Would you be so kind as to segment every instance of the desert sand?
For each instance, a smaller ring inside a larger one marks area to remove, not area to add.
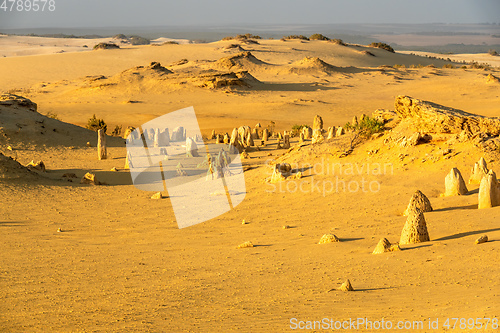
[[[151,200],[153,193],[136,190],[124,165],[127,153],[123,138],[108,136],[108,159],[97,160],[97,133],[84,128],[92,114],[107,121],[109,135],[116,125],[136,127],[161,115],[193,105],[204,137],[213,131],[231,134],[233,127],[274,124],[274,132],[290,131],[295,124],[312,126],[315,115],[321,115],[325,128],[342,126],[363,114],[371,116],[376,109],[395,110],[396,97],[405,95],[486,117],[500,116],[500,69],[442,68],[450,62],[355,45],[337,45],[327,41],[259,40],[257,44],[233,40],[213,43],[152,46],[123,46],[119,49],[0,57],[0,91],[25,97],[38,105],[0,105],[1,176],[0,259],[0,330],[8,332],[289,332],[292,318],[302,321],[366,319],[373,321],[422,321],[425,326],[418,332],[445,332],[445,318],[499,318],[499,268],[500,207],[478,209],[478,184],[467,184],[467,195],[445,197],[445,176],[456,166],[467,182],[473,165],[483,156],[489,168],[500,174],[499,148],[485,149],[483,143],[498,144],[498,134],[482,134],[461,141],[458,133],[436,133],[427,128],[400,128],[398,117],[393,116],[382,133],[366,138],[350,149],[352,133],[314,144],[308,139],[300,146],[298,136],[291,137],[291,150],[278,149],[275,136],[259,149],[249,148],[243,163],[247,194],[244,201],[228,213],[188,228],[178,229],[167,191],[163,200]],[[434,210],[424,213],[430,241],[401,246],[399,251],[371,254],[382,238],[397,244],[407,217],[403,214],[416,189],[427,196]],[[304,171],[303,179],[267,183],[275,163],[287,163]],[[364,180],[374,187],[352,191],[341,186],[327,191],[323,186],[340,182],[359,184]],[[80,185],[80,180],[89,170],[108,185]],[[29,171],[16,163],[25,164],[43,159],[47,172]],[[418,130],[426,138],[407,145],[396,140],[409,138]],[[340,241],[318,244],[324,234],[334,234]],[[347,279],[355,291],[338,290]],[[489,242],[475,245],[475,240],[487,234]],[[439,329],[428,329],[429,321],[439,320]],[[324,169],[332,165],[343,165],[343,171]],[[455,332],[475,332],[479,330],[456,327]],[[77,177],[69,181],[61,176],[73,172]],[[236,248],[247,241],[254,247]],[[480,332],[495,332],[490,326]]]

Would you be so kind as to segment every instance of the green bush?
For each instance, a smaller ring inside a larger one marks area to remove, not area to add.
[[[493,56],[497,56],[499,55],[497,51],[493,49],[490,49],[488,52],[488,54]]]
[[[344,127],[345,130],[350,131],[357,132],[361,137],[368,138],[372,135],[380,132],[384,131],[384,123],[376,119],[366,116],[360,120],[357,124],[352,124],[348,122]]]
[[[316,33],[312,35],[308,38],[311,40],[329,40],[331,39],[321,34]]]
[[[107,126],[103,119],[97,119],[95,113],[92,118],[89,118],[86,128],[93,131],[97,132],[99,129],[103,129],[106,134],[107,128]]]
[[[332,39],[334,40],[329,40],[336,45],[339,45],[346,46],[346,42],[345,44],[342,39]]]
[[[292,126],[292,130],[291,133],[292,137],[294,137],[298,135],[302,132],[303,128],[307,128],[310,126],[306,125],[300,125],[296,124]]]
[[[446,64],[442,66],[444,67],[442,68],[453,69],[456,67],[454,65],[450,64]]]
[[[380,48],[386,50],[390,52],[395,53],[394,49],[389,45],[385,43],[379,42],[374,42],[370,44],[370,47]]]

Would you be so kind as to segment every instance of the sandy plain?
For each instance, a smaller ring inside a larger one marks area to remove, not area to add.
[[[24,164],[32,160],[44,160],[48,172],[36,177],[16,176],[8,166],[2,169],[1,189],[0,330],[7,332],[279,332],[292,331],[291,318],[305,321],[367,318],[373,321],[422,321],[425,327],[418,332],[445,332],[445,318],[499,318],[499,271],[500,207],[477,210],[477,185],[469,185],[469,195],[443,198],[445,176],[453,166],[459,168],[467,181],[473,164],[485,154],[470,144],[437,140],[407,148],[392,148],[383,144],[385,136],[365,142],[343,159],[332,153],[342,144],[335,140],[313,145],[309,141],[298,151],[277,150],[275,139],[243,161],[247,193],[244,202],[222,216],[185,229],[178,229],[169,199],[150,200],[152,193],[136,190],[124,165],[126,153],[124,139],[109,137],[109,159],[97,161],[95,133],[81,128],[94,113],[108,123],[108,134],[116,125],[135,126],[172,111],[193,105],[203,134],[229,132],[237,126],[275,123],[275,131],[290,130],[294,124],[311,124],[317,113],[327,126],[338,126],[377,109],[393,110],[396,96],[407,95],[484,116],[499,117],[500,83],[487,81],[488,73],[498,77],[500,69],[441,68],[449,62],[355,45],[344,46],[324,41],[296,41],[258,40],[258,44],[230,41],[200,44],[124,47],[120,49],[21,56],[0,58],[0,91],[21,95],[37,103],[39,114],[55,113],[60,120],[45,118],[42,129],[33,112],[19,109],[18,118],[12,116],[12,108],[0,105],[1,152]],[[428,196],[435,210],[425,214],[431,242],[402,246],[402,251],[376,255],[370,254],[381,237],[397,243],[406,218],[402,215],[411,196],[418,189]],[[264,180],[271,175],[268,165],[274,158],[304,166],[340,163],[346,166],[391,165],[382,172],[327,173],[312,167],[303,179],[305,191],[299,191],[288,181],[271,185]],[[348,182],[375,181],[380,185],[377,191],[319,191],[311,184],[340,180]],[[109,185],[91,186],[60,180],[69,171],[80,177],[90,170]],[[229,80],[244,85],[216,86],[212,74],[241,73]],[[334,233],[342,242],[317,245],[323,234]],[[348,278],[356,291],[344,292],[334,290]],[[149,68],[151,62],[158,62],[172,73],[163,74]],[[500,173],[499,160],[488,158],[488,167]],[[477,246],[473,240],[486,233],[491,241]],[[252,241],[254,248],[236,249],[244,241]],[[478,332],[477,328],[455,328],[454,332]],[[428,322],[438,319],[438,329],[428,329]],[[445,159],[443,149],[455,152]],[[480,332],[494,332],[491,327]]]

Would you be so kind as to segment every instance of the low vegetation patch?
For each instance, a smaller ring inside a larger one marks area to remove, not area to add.
[[[93,48],[94,50],[107,49],[118,49],[121,48],[117,45],[113,43],[97,43]]]
[[[309,40],[309,38],[305,36],[301,35],[288,35],[290,36],[285,36],[281,39],[282,41],[287,40]]]
[[[139,36],[130,36],[129,39],[128,39],[131,45],[148,45],[150,44],[150,40],[146,38]]]
[[[312,35],[308,38],[311,40],[327,40],[327,41],[331,39],[321,34],[316,33]]]
[[[383,49],[393,53],[395,53],[394,49],[388,44],[380,42],[374,42],[370,44],[370,47],[373,47]]]
[[[237,40],[243,40],[258,39],[262,39],[261,36],[255,35],[248,33],[246,34],[239,34],[233,37],[234,36],[229,36],[222,38],[222,41]]]
[[[368,116],[364,116],[357,124],[351,124],[349,121],[344,127],[345,130],[355,132],[361,137],[366,139],[370,137],[374,134],[384,131],[384,123],[374,118]]]
[[[292,126],[292,130],[291,133],[292,137],[298,136],[298,135],[302,132],[303,128],[307,128],[310,126],[306,125],[300,125],[296,124]]]

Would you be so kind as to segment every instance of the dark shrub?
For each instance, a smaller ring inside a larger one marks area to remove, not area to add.
[[[316,33],[312,35],[308,38],[311,40],[329,40],[331,39],[321,34]]]
[[[385,43],[379,42],[374,42],[370,44],[370,47],[374,47],[383,49],[393,53],[395,52],[393,48],[389,45]]]
[[[113,43],[98,43],[100,44],[96,44],[93,49],[95,50],[104,49],[117,49],[121,48],[117,45]]]
[[[105,133],[107,129],[107,126],[103,119],[97,119],[95,113],[92,118],[89,118],[86,128],[93,131],[97,132],[99,129],[103,129]]]

